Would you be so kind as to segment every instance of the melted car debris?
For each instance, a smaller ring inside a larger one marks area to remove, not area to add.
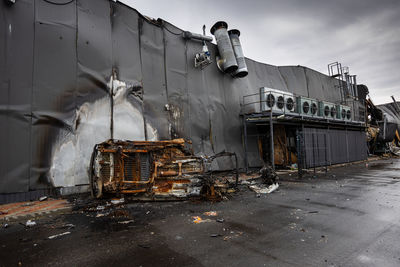
[[[164,141],[123,141],[111,139],[95,146],[92,154],[90,166],[90,176],[92,195],[96,198],[100,198],[107,193],[129,195],[139,197],[144,200],[158,200],[163,199],[174,200],[205,196],[213,200],[221,199],[223,192],[232,189],[233,183],[218,180],[209,167],[214,160],[220,157],[234,157],[236,166],[234,186],[237,187],[239,173],[237,167],[237,161],[236,154],[224,151],[211,156],[194,156],[190,148],[191,142],[183,139],[176,139]],[[119,204],[124,202],[123,198],[112,200],[112,204]]]

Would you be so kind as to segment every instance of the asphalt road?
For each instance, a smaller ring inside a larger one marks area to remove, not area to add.
[[[228,200],[216,203],[196,201],[153,203],[129,203],[122,207],[97,211],[95,205],[90,209],[84,208],[87,202],[79,201],[76,211],[67,214],[47,216],[36,220],[37,226],[29,228],[11,222],[9,227],[0,229],[0,266],[177,266],[400,266],[400,159],[373,162],[332,169],[326,174],[309,175],[300,180],[287,176],[281,178],[279,191],[259,197],[244,186]],[[195,224],[193,216],[200,216],[205,222]],[[66,232],[71,233],[52,239],[48,236]],[[203,215],[208,211],[217,211],[217,216]],[[111,211],[108,216],[100,215]],[[223,223],[215,220],[224,219]]]

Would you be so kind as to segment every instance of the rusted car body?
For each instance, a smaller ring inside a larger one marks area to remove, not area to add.
[[[204,160],[200,157],[193,156],[187,147],[188,143],[183,139],[176,139],[165,141],[131,141],[109,140],[95,146],[92,154],[90,168],[90,178],[93,197],[100,198],[105,193],[133,194],[150,198],[183,198],[193,196],[199,196],[203,187]]]

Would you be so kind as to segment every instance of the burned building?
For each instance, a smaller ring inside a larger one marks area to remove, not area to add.
[[[358,95],[355,77],[350,75],[337,63],[329,66],[330,73],[326,75],[303,66],[274,66],[257,62],[244,57],[239,38],[245,38],[245,34],[235,30],[229,32],[227,23],[219,22],[210,29],[220,47],[212,43],[210,36],[187,32],[161,19],[152,19],[119,2],[106,0],[28,0],[4,1],[0,2],[0,34],[3,38],[0,43],[0,122],[1,128],[0,203],[32,198],[58,190],[62,194],[87,191],[89,183],[88,172],[93,147],[110,139],[142,141],[158,141],[182,138],[191,140],[195,156],[209,156],[224,151],[236,153],[240,168],[261,167],[265,161],[287,166],[300,160],[303,168],[365,159],[367,155],[365,137],[365,110],[364,99]],[[213,168],[217,170],[230,170],[235,168],[234,158],[228,157],[214,160]],[[281,159],[273,155],[280,150]],[[325,115],[325,106],[330,109]]]
[[[370,153],[377,154],[389,153],[390,152],[396,155],[400,155],[398,147],[400,147],[400,106],[398,102],[397,103],[392,95],[393,101],[394,102],[375,106],[370,100],[369,102],[371,111],[371,123],[369,129],[369,140],[368,145]]]

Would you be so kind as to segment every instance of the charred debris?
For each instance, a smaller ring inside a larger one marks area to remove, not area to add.
[[[127,196],[133,200],[147,201],[160,200],[185,200],[190,198],[205,199],[213,201],[221,200],[227,194],[235,192],[238,188],[239,183],[245,185],[258,194],[264,193],[271,193],[279,188],[277,174],[273,168],[267,164],[257,172],[239,181],[239,171],[236,153],[223,151],[212,156],[194,156],[190,147],[191,143],[182,139],[175,139],[166,141],[131,141],[109,140],[95,146],[91,158],[89,176],[92,197],[100,199],[105,196],[122,197]],[[235,170],[226,172],[215,172],[211,169],[214,160],[224,157],[229,158],[235,162]],[[114,200],[111,204],[119,204],[119,200]]]
[[[221,193],[231,188],[237,188],[239,176],[236,153],[222,152],[209,157],[194,156],[189,142],[182,139],[176,139],[165,141],[129,141],[109,140],[103,143],[96,145],[92,154],[90,165],[90,176],[92,197],[100,198],[105,194],[121,195],[126,194],[134,195],[143,200],[181,199],[204,196],[210,199],[217,199],[221,197]],[[235,161],[234,179],[218,180],[218,176],[213,175],[211,167],[214,160],[223,157],[233,157]]]
[[[384,155],[392,154],[390,155],[400,156],[400,105],[392,95],[393,102],[375,106],[371,98],[367,99],[368,121],[369,123],[367,131],[367,140],[369,154]]]

